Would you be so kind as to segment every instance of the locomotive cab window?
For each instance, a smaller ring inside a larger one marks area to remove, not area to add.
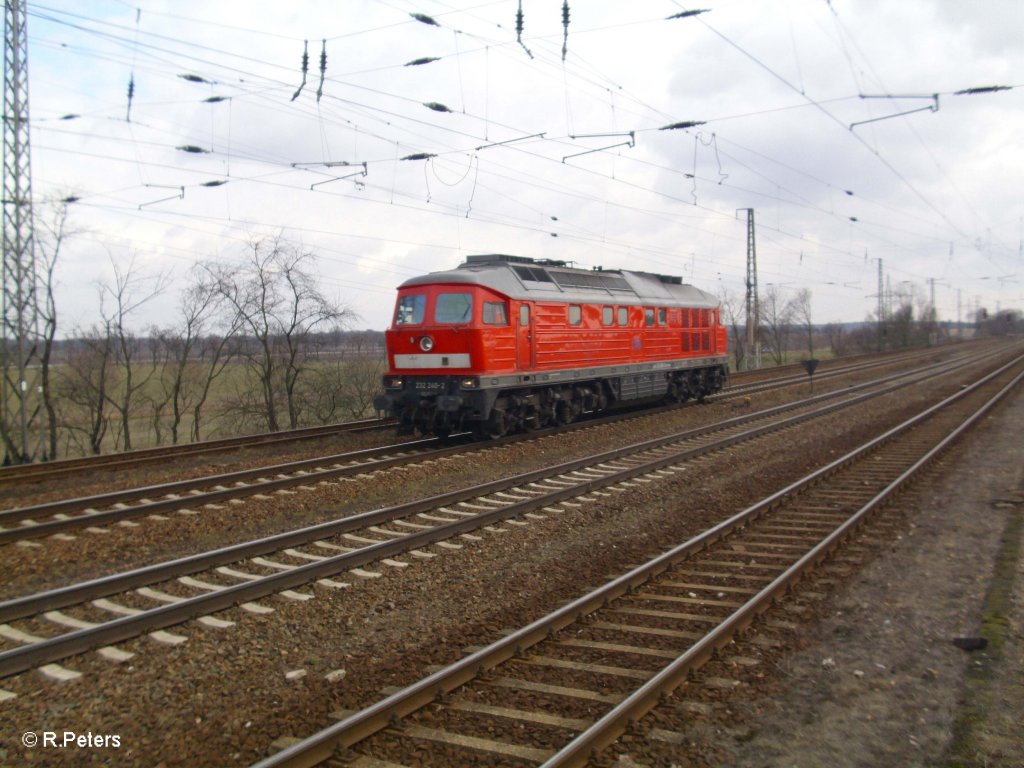
[[[506,306],[504,302],[484,302],[482,319],[484,324],[493,325],[508,325],[508,319]]]
[[[652,308],[645,308],[644,312],[645,318],[645,325],[650,327],[655,325],[655,310]]]
[[[657,309],[658,315],[658,324],[662,326],[667,325],[667,310],[663,308]]]
[[[530,324],[530,307],[526,304],[520,305],[519,320],[519,325],[522,327],[528,327]]]
[[[612,326],[614,323],[614,308],[609,306],[604,306],[602,309],[602,325],[607,326]]]
[[[395,321],[395,325],[422,325],[426,303],[426,296],[423,294],[403,295],[399,300],[396,310]]]
[[[568,320],[570,326],[579,326],[582,322],[582,310],[580,305],[570,305],[568,308]]]
[[[472,295],[468,293],[443,293],[438,295],[435,306],[434,313],[435,322],[443,324],[469,323],[472,319],[472,312],[473,306]]]
[[[628,307],[618,307],[618,325],[622,327],[628,326]]]

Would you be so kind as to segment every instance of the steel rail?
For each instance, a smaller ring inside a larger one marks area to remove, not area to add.
[[[406,443],[302,460],[130,489],[9,509],[0,511],[0,532],[0,546],[15,541],[48,536],[88,526],[95,526],[237,498],[398,466],[414,461],[441,457],[549,435],[560,430],[548,429],[506,437],[499,442],[485,443],[457,442],[453,445],[426,450],[441,443],[436,437]],[[564,432],[635,417],[630,414],[613,414],[597,420],[576,423],[559,431]],[[73,512],[84,512],[78,516],[11,526],[14,521],[33,520],[38,517],[62,515]],[[103,511],[86,511],[143,499],[147,500],[133,507],[120,507]],[[365,460],[366,464],[324,469],[325,464]],[[409,457],[404,451],[425,449],[422,457]],[[395,451],[401,454],[393,459],[374,459]],[[899,372],[879,381],[911,374]],[[948,363],[936,363],[921,370],[939,367]],[[198,490],[232,485],[195,494]],[[298,475],[309,468],[317,471]],[[669,406],[661,410],[671,410],[678,406]]]
[[[133,508],[122,508],[99,512],[86,512],[80,516],[0,529],[0,545],[15,540],[41,537],[89,525],[97,525],[144,515],[171,511],[199,504],[206,504],[329,479],[379,470],[419,460],[420,454],[408,454],[422,448],[424,457],[439,458],[466,450],[462,445],[432,448],[440,443],[435,437],[411,442],[220,474],[11,509],[0,511],[0,523],[86,510],[155,496],[174,497],[150,500]],[[234,487],[202,491],[202,495],[180,496],[186,493],[228,484]],[[324,468],[328,464],[363,460],[364,463]],[[375,458],[395,453],[402,455],[381,459]]]
[[[54,475],[61,475],[71,472],[113,468],[199,455],[246,447],[262,447],[283,442],[294,442],[350,432],[369,431],[395,425],[393,420],[375,418],[279,432],[224,438],[191,443],[140,449],[118,453],[58,460],[51,462],[0,467],[0,484],[35,481]],[[748,392],[800,383],[806,377],[781,371],[781,375],[772,380],[738,384],[708,398],[715,399],[722,395],[727,397]],[[818,377],[825,378],[887,365],[922,356],[921,351],[889,360],[871,360],[822,371]],[[742,376],[748,372],[740,372],[733,376]]]
[[[1019,373],[1006,385],[838,527],[710,632],[544,763],[542,768],[566,768],[586,765],[590,756],[611,744],[631,725],[656,706],[664,696],[686,681],[690,673],[700,667],[766,610],[810,570],[828,557],[863,523],[867,516],[890,499],[949,447],[958,438],[973,426],[1024,380],[1024,373]],[[912,426],[963,395],[957,394],[912,420]],[[884,442],[893,439],[896,435],[891,431],[877,439]]]
[[[257,763],[251,768],[293,768],[317,765],[331,758],[338,748],[349,747],[382,730],[540,642],[619,597],[628,594],[672,566],[776,508],[789,496],[802,492],[910,430],[948,406],[969,395],[1021,362],[1020,357],[949,397],[682,544],[518,630],[370,706]],[[755,596],[756,604],[748,603],[731,616],[732,631],[718,627],[547,761],[544,766],[583,765],[594,751],[611,742],[630,724],[659,702],[661,694],[653,680],[678,685],[690,669],[704,661],[739,630],[748,625],[798,574],[794,565]],[[858,522],[905,483],[917,471],[977,421],[1022,381],[1024,373],[1018,373],[1010,383],[888,486],[854,516]],[[828,554],[824,551],[847,535],[855,524],[847,522],[798,561],[805,567]]]
[[[418,532],[250,581],[121,618],[0,653],[0,678],[99,647],[131,638],[299,586],[414,549],[418,549],[497,522],[561,502],[774,431],[862,402],[910,384],[892,384],[877,392],[869,392],[782,420],[734,434],[710,444],[686,449],[568,487]],[[316,535],[309,538],[308,529],[216,551],[207,555],[176,561],[41,594],[23,597],[0,604],[0,618],[6,621],[131,588],[125,584],[145,574],[151,577],[162,569],[166,579],[168,570],[185,567],[189,573],[240,559],[238,553],[274,540],[273,550],[287,537],[306,536],[306,541],[323,538],[325,529],[352,525],[353,517],[314,527]],[[790,403],[755,414],[727,420],[717,425],[620,448],[593,456],[402,506],[406,511],[397,516],[394,508],[361,514],[360,528],[371,520],[378,522],[471,498],[476,498],[513,487],[526,485],[584,468],[721,430],[799,407]],[[804,401],[810,403],[835,395],[827,393]]]
[[[257,556],[304,544],[448,505],[526,485],[645,451],[655,450],[671,444],[694,440],[710,434],[768,418],[887,382],[896,382],[876,393],[868,393],[849,403],[845,401],[836,406],[841,408],[873,397],[880,396],[917,382],[920,377],[945,374],[950,371],[933,372],[942,365],[936,364],[917,372],[910,381],[901,384],[897,381],[911,374],[895,374],[879,381],[862,383],[841,392],[826,393],[667,436],[651,439],[522,474],[456,490],[421,500],[371,511],[202,553],[99,578],[78,584],[0,602],[0,622],[10,621],[40,612],[68,606]]]
[[[745,383],[737,383],[720,392],[707,398],[709,400],[728,399],[735,396],[806,383],[810,379],[804,371],[781,375],[776,378],[765,380],[757,380]],[[897,359],[869,360],[833,368],[819,368],[816,372],[816,382],[854,373],[867,372],[877,368],[884,367],[903,362],[912,362],[918,358],[928,356],[929,353],[920,351],[910,354],[904,355]],[[745,371],[744,373],[753,373],[757,371]],[[978,356],[984,356],[984,352]]]
[[[56,460],[47,462],[0,467],[0,484],[35,481],[50,476],[80,471],[107,470],[123,465],[132,465],[250,447],[262,447],[284,442],[296,442],[352,432],[366,431],[394,426],[394,420],[374,418],[291,430],[208,440],[191,443],[138,449],[123,452]]]

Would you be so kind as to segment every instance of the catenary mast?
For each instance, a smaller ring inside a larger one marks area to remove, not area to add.
[[[760,367],[760,348],[758,336],[759,316],[758,285],[756,259],[756,247],[754,217],[754,208],[741,209],[747,213],[747,249],[746,292],[745,368],[749,370]]]
[[[25,0],[5,0],[3,196],[3,224],[2,347],[0,351],[3,365],[1,429],[6,463],[31,461],[34,457],[33,443],[36,439],[34,424],[38,410],[39,366],[37,281],[32,212],[28,78],[28,61]]]

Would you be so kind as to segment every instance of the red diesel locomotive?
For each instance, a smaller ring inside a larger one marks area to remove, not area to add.
[[[400,431],[444,436],[457,431],[471,431],[478,437],[496,438],[510,432],[569,423],[584,413],[601,411],[629,401],[700,399],[723,388],[727,371],[726,329],[720,322],[718,302],[710,295],[675,277],[623,270],[577,270],[563,262],[494,254],[471,256],[457,268],[410,279],[399,287],[393,323],[385,334],[389,368],[383,379],[384,393],[374,398],[374,407],[400,420]]]

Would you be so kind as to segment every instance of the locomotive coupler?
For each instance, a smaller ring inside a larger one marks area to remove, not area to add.
[[[462,397],[457,395],[438,395],[435,400],[435,405],[437,410],[445,412],[458,412],[462,406]]]

